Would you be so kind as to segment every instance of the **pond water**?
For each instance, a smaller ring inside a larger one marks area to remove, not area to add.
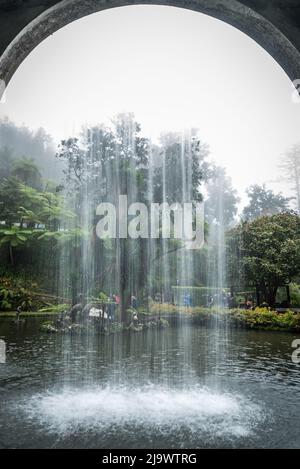
[[[32,318],[17,326],[9,319],[0,319],[0,337],[7,342],[7,363],[0,365],[0,447],[32,448],[189,448],[300,447],[300,365],[293,364],[291,359],[293,334],[253,331],[208,329],[203,327],[185,327],[110,336],[73,336],[49,335],[39,332],[40,318]]]

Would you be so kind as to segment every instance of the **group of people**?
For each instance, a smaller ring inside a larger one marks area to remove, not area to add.
[[[98,320],[100,319],[113,322],[118,320],[118,316],[120,308],[121,300],[120,296],[116,294],[110,295],[105,301],[89,302],[84,298],[82,294],[79,294],[78,299],[78,303],[72,306],[70,310],[66,312],[63,316],[65,321],[69,318],[72,323],[79,322],[84,322],[89,319],[94,320]],[[136,311],[138,307],[138,301],[136,296],[132,295],[130,303],[131,308]]]
[[[71,309],[64,314],[62,319],[65,323],[69,319],[72,323],[81,322],[85,322],[90,319],[91,320],[96,321],[101,319],[107,321],[115,321],[116,319],[118,306],[120,305],[120,297],[116,295],[109,296],[107,301],[91,302],[89,304],[82,294],[79,294],[78,299],[78,303],[72,306]]]
[[[207,305],[211,308],[215,306],[223,307],[228,308],[233,308],[235,305],[235,298],[229,293],[225,291],[222,291],[222,292],[211,295],[208,296]]]

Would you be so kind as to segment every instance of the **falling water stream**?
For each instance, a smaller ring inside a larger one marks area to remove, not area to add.
[[[8,320],[1,321],[0,336],[7,341],[7,362],[1,375],[0,446],[7,447],[172,447],[176,448],[191,447],[300,446],[300,434],[291,435],[293,425],[300,417],[300,409],[292,404],[299,391],[299,377],[289,359],[291,336],[284,334],[279,338],[276,334],[226,330],[217,323],[213,328],[187,326],[184,320],[163,330],[155,329],[136,333],[128,332],[107,336],[91,333],[79,335],[48,335],[40,333],[40,319],[29,319],[17,327]],[[183,135],[166,148],[153,145],[148,151],[148,161],[144,162],[137,150],[142,144],[131,119],[119,122],[118,138],[114,140],[109,133],[103,135],[99,129],[86,130],[83,138],[86,161],[83,169],[80,192],[73,199],[66,195],[66,206],[74,206],[79,214],[81,236],[61,248],[60,270],[58,275],[62,295],[68,297],[80,293],[88,299],[99,294],[99,287],[109,295],[119,294],[126,303],[134,295],[142,306],[154,301],[172,303],[172,287],[188,288],[194,281],[194,252],[178,244],[178,249],[167,239],[126,240],[118,239],[97,240],[94,229],[97,203],[105,201],[117,204],[120,195],[127,194],[128,202],[157,202],[157,185],[161,188],[162,202],[173,202],[172,197],[177,193],[179,203],[193,201],[191,135]],[[211,288],[220,292],[224,285],[224,227],[222,221],[222,188],[220,184],[218,223],[212,227],[208,242],[216,255],[207,272]],[[78,230],[78,220],[63,224],[67,229]],[[140,174],[146,174],[144,187]]]

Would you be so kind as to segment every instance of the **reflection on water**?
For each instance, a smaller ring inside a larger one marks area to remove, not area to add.
[[[0,336],[7,341],[7,364],[0,367],[1,401],[0,420],[0,444],[4,447],[175,447],[300,447],[300,367],[291,362],[291,344],[294,336],[290,334],[247,331],[220,331],[197,327],[188,331],[172,328],[166,330],[109,337],[44,335],[39,332],[39,319],[31,319],[18,327],[10,321],[1,319]]]

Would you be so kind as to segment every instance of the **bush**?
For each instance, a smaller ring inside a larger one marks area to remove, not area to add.
[[[108,297],[104,292],[100,292],[98,296],[98,300],[99,298],[100,302],[105,303],[107,303],[108,299]]]
[[[238,309],[229,311],[229,315],[231,319],[237,324],[248,328],[272,330],[300,331],[300,313],[296,314],[291,311],[287,311],[284,313],[279,313],[276,311],[272,311],[267,308],[257,308],[254,310],[240,310]]]
[[[43,308],[39,309],[39,312],[46,313],[62,313],[65,311],[71,310],[70,309],[70,305],[68,304],[59,304],[55,305],[49,305]]]
[[[19,285],[17,281],[9,278],[0,278],[0,309],[5,311],[14,310],[20,306],[23,310],[27,310],[32,308],[34,304],[33,298],[29,291],[25,288]]]
[[[151,303],[149,306],[149,310],[151,314],[157,315],[162,314],[168,314],[177,313],[178,311],[178,306],[173,305],[168,303]]]
[[[27,281],[26,284],[23,280],[9,277],[0,277],[0,310],[7,311],[16,310],[18,306],[24,311],[34,311],[45,305],[41,298],[36,297],[32,291],[32,290],[37,288],[37,284],[35,282],[31,282]]]
[[[179,316],[181,314],[185,314],[185,319],[191,321],[192,324],[213,326],[217,320],[219,325],[223,323],[229,325],[246,328],[279,331],[279,330],[295,332],[300,332],[300,313],[295,314],[292,310],[281,313],[264,308],[257,308],[254,310],[215,308],[195,307],[184,307],[168,304],[162,304],[154,303],[150,308],[150,313],[157,315],[160,314]]]

